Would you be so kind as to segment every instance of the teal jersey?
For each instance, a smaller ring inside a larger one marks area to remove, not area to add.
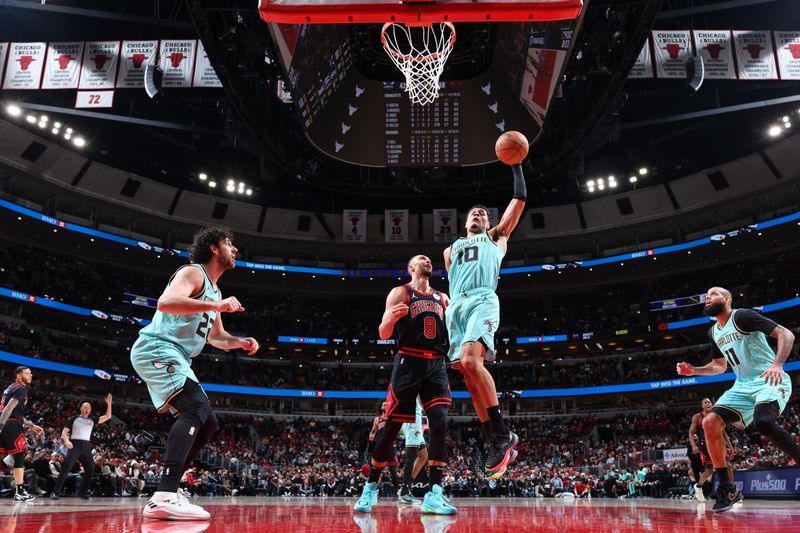
[[[192,358],[200,354],[205,345],[208,334],[217,316],[217,311],[209,311],[187,315],[172,315],[157,310],[151,323],[139,331],[139,335],[158,339],[176,346],[188,359]],[[167,285],[169,287],[177,272],[186,267],[199,268],[204,274],[204,283],[202,291],[192,298],[208,301],[221,301],[221,295],[218,289],[214,289],[213,285],[204,268],[199,264],[189,264],[181,267],[171,277]]]
[[[726,324],[721,329],[716,322],[712,327],[710,333],[718,351],[714,350],[714,357],[724,357],[729,365],[735,373],[738,381],[749,381],[755,379],[771,366],[775,359],[775,354],[768,343],[764,331],[771,331],[777,324],[755,312],[747,309],[741,310],[734,309]]]
[[[457,299],[461,294],[482,289],[492,292],[496,291],[501,263],[505,253],[492,239],[486,232],[469,237],[461,237],[451,245],[451,263],[449,272],[450,296]]]

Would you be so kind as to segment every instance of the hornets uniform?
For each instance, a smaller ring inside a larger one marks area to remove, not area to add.
[[[499,326],[500,317],[499,300],[495,292],[501,263],[505,253],[486,232],[473,236],[459,239],[451,245],[449,275],[451,300],[447,312],[447,325],[450,343],[449,358],[452,363],[460,359],[462,345],[468,342],[481,341],[486,347],[486,359],[490,361],[494,360],[494,336]]]
[[[389,420],[402,423],[415,423],[418,395],[424,412],[436,405],[444,405],[449,406],[452,402],[444,359],[448,351],[448,340],[445,324],[445,308],[441,294],[432,288],[428,294],[417,291],[409,284],[403,286],[406,293],[405,303],[410,307],[408,313],[395,323],[394,333],[398,347],[398,351],[395,357],[390,384],[386,400],[386,416]]]
[[[404,423],[402,426],[402,430],[405,436],[405,447],[422,447],[426,446],[423,434],[423,427],[422,418],[424,414],[422,407],[419,400],[417,399],[415,420],[414,423]]]
[[[767,341],[767,336],[777,327],[777,323],[752,310],[746,309],[734,309],[724,327],[716,322],[708,332],[712,342],[712,358],[724,358],[737,376],[734,385],[721,396],[714,405],[714,411],[721,415],[729,423],[742,427],[748,426],[752,421],[756,404],[778,402],[779,413],[783,411],[792,393],[791,379],[786,372],[782,372],[782,383],[777,385],[769,385],[759,376],[771,366],[775,359],[775,354]]]
[[[186,315],[175,315],[156,311],[151,323],[141,330],[138,338],[131,350],[131,361],[135,370],[147,385],[152,402],[159,412],[167,412],[170,408],[170,400],[182,391],[186,378],[200,384],[191,366],[191,359],[201,353],[206,343],[208,334],[217,317],[217,311],[209,311]],[[214,286],[203,266],[199,264],[190,264],[180,267],[170,279],[168,287],[179,270],[186,268],[200,268],[204,277],[204,286],[191,298],[208,301],[221,301],[221,294]]]

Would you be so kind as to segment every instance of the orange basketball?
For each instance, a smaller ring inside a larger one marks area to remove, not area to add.
[[[500,161],[508,165],[514,165],[519,164],[528,156],[529,144],[527,138],[521,133],[517,131],[506,131],[497,139],[495,147],[496,155]]]

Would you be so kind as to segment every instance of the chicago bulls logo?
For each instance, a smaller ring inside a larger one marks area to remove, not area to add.
[[[360,217],[351,217],[350,220],[352,224],[351,234],[355,235],[359,232],[357,226],[360,219]]]
[[[792,56],[793,59],[800,59],[800,44],[795,43],[791,43],[786,46],[786,47],[790,52]]]
[[[665,45],[664,49],[668,52],[670,59],[677,59],[681,50],[686,48],[676,43],[671,43]]]
[[[718,43],[709,43],[703,48],[708,51],[710,58],[716,60],[720,58],[720,52],[725,48]]]
[[[765,49],[761,44],[757,43],[748,43],[744,48],[750,53],[751,59],[755,60],[759,59],[761,51]]]
[[[141,67],[146,56],[142,53],[134,53],[130,58],[132,62],[133,68],[137,69],[141,68]]]
[[[391,220],[393,221],[393,225],[397,227],[398,226],[400,226],[401,221],[402,223],[402,218],[396,217],[395,217]]]
[[[183,59],[185,59],[187,56],[180,52],[175,52],[168,56],[170,60],[172,68],[179,68]]]
[[[31,63],[35,60],[33,56],[27,55],[21,55],[17,60],[20,64],[22,70],[24,71],[28,70],[29,67]]]
[[[72,60],[72,55],[62,54],[62,55],[57,56],[56,61],[58,61],[60,71],[61,70],[66,70],[69,64]]]
[[[100,53],[102,54],[97,54],[91,59],[94,60],[95,68],[99,70],[103,68],[105,64],[111,57],[106,54]]]

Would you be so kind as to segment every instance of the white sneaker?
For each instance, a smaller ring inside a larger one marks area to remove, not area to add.
[[[696,483],[694,484],[695,496],[698,502],[705,502],[705,498],[702,487],[698,484]]]
[[[200,506],[191,504],[179,489],[178,493],[156,492],[144,508],[143,515],[146,518],[150,518],[166,520],[206,520],[210,519],[210,514]]]

